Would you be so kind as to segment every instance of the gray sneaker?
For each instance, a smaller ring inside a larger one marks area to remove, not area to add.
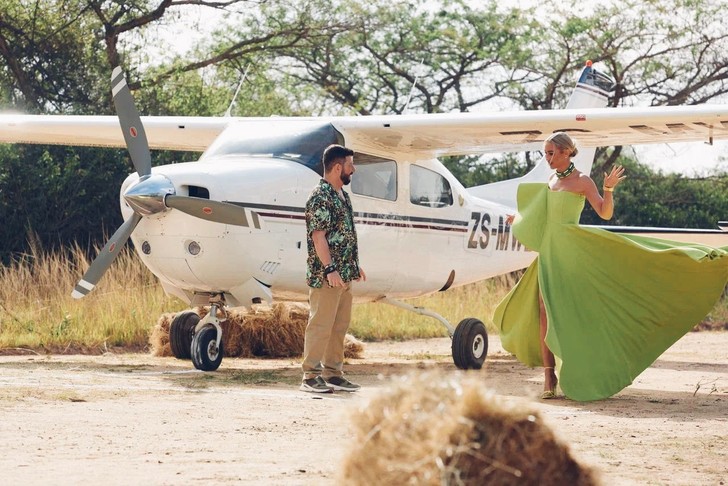
[[[302,391],[316,393],[333,393],[334,389],[333,387],[328,386],[324,380],[321,376],[317,376],[310,379],[304,379],[299,389]]]
[[[350,381],[343,377],[334,376],[327,379],[325,381],[326,384],[331,387],[335,390],[343,391],[352,392],[358,391],[361,387],[361,386]]]

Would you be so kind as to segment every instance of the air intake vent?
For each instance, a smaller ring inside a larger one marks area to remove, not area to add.
[[[281,264],[277,262],[267,261],[262,264],[261,269],[263,271],[272,275],[274,274],[280,265]]]
[[[198,186],[188,186],[188,196],[205,199],[210,199],[209,189]]]

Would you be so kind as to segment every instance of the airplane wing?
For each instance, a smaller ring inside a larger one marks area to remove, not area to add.
[[[360,150],[370,150],[376,153],[405,152],[426,156],[458,155],[538,149],[546,136],[556,131],[569,131],[584,147],[699,141],[710,143],[715,140],[728,139],[728,105],[693,105],[643,108],[601,108],[497,112],[367,116],[361,117],[296,118],[300,121],[329,122],[344,135],[346,142]],[[0,114],[0,142],[52,144],[112,147],[125,147],[118,119],[113,116],[85,116]],[[271,118],[206,117],[168,117],[142,117],[151,149],[204,151],[230,123],[264,121],[270,124]]]
[[[601,108],[483,113],[464,113],[343,118],[332,121],[333,125],[345,135],[348,144],[355,140],[357,146],[368,146],[374,149],[430,153],[435,156],[473,154],[492,152],[510,152],[541,148],[544,139],[557,130],[571,133],[581,146],[588,147],[698,141],[711,143],[715,140],[728,138],[728,105],[697,105],[642,108]]]
[[[0,114],[0,143],[19,143],[126,148],[118,116],[41,115]],[[231,118],[215,117],[141,117],[149,141],[150,149],[161,149],[193,151],[204,151],[231,121]]]

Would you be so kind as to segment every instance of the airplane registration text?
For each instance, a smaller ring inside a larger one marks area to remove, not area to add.
[[[505,216],[501,215],[497,216],[497,226],[495,223],[495,218],[489,213],[475,211],[471,213],[471,220],[472,224],[467,245],[467,249],[486,249],[491,245],[495,245],[495,250],[506,251],[529,251],[510,233],[511,226],[505,222]]]

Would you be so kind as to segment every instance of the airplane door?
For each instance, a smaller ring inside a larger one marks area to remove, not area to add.
[[[457,260],[462,253],[462,240],[467,224],[462,215],[462,209],[454,189],[455,185],[443,175],[446,171],[438,161],[424,161],[405,165],[400,163],[402,180],[398,210],[400,211],[402,224],[397,243],[399,253],[397,274],[394,284],[401,296],[417,295],[435,291],[448,287],[456,276],[455,270],[462,263]]]
[[[360,263],[367,275],[367,282],[358,284],[354,288],[355,294],[376,297],[389,294],[400,270],[400,262],[403,251],[401,233],[405,224],[402,220],[399,173],[397,163],[393,160],[367,154],[355,153],[354,158],[356,170],[353,176],[350,189],[359,244]]]

